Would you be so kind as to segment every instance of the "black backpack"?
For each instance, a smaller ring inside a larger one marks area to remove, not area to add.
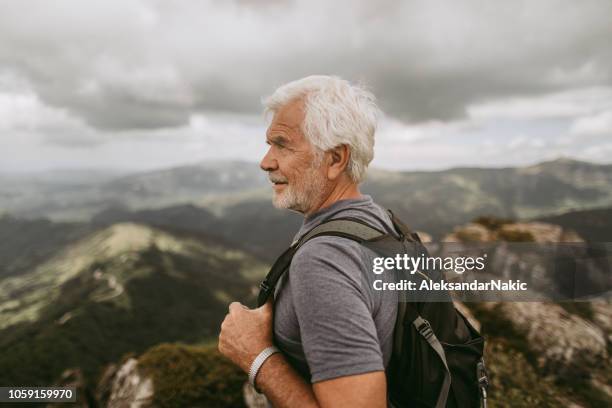
[[[440,293],[436,293],[436,301],[429,301],[421,297],[417,300],[409,302],[404,299],[399,303],[394,335],[393,354],[386,370],[389,403],[395,408],[414,407],[486,407],[488,381],[483,359],[484,339],[462,314],[454,307],[449,293],[444,294],[445,301],[440,301]],[[276,288],[278,281],[289,268],[292,258],[302,245],[309,240],[322,235],[344,237],[358,242],[382,256],[393,256],[406,253],[411,256],[428,256],[427,251],[418,236],[388,210],[390,217],[400,238],[382,232],[357,219],[351,218],[336,218],[318,225],[289,247],[275,262],[261,285],[257,302],[259,306],[263,305]],[[415,281],[426,279],[439,281],[442,275],[439,271],[428,271],[428,276],[420,272],[410,276]]]

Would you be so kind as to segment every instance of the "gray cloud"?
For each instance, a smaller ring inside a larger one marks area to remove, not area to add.
[[[612,2],[606,1],[437,1],[324,1],[216,2],[210,1],[156,2],[126,1],[88,2],[63,0],[52,2],[0,2],[0,65],[26,80],[45,104],[68,111],[97,129],[110,130],[173,127],[185,124],[195,111],[259,112],[259,99],[283,82],[314,73],[333,73],[370,84],[387,114],[414,121],[461,118],[470,104],[516,95],[535,95],[574,88],[612,85]]]

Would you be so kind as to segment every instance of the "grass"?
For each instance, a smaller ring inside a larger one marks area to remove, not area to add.
[[[162,408],[204,407],[215,408],[238,408],[245,407],[242,394],[242,388],[247,376],[237,367],[219,353],[216,344],[204,346],[198,346],[179,344],[160,344],[150,349],[139,358],[139,367],[144,375],[149,376],[153,379],[154,388],[153,405]]]

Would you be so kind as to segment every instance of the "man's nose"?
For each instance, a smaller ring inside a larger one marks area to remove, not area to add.
[[[276,170],[278,168],[278,164],[275,158],[273,156],[272,158],[271,149],[270,147],[262,159],[260,163],[260,168],[265,171],[268,172]]]

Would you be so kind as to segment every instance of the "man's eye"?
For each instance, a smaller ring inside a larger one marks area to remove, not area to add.
[[[270,146],[275,146],[279,148],[284,148],[285,146],[279,142],[275,142],[274,140],[274,142],[266,141],[266,144]]]
[[[270,146],[273,146],[280,150],[283,150],[288,149],[288,148],[284,142],[280,140],[266,140],[266,144]]]

